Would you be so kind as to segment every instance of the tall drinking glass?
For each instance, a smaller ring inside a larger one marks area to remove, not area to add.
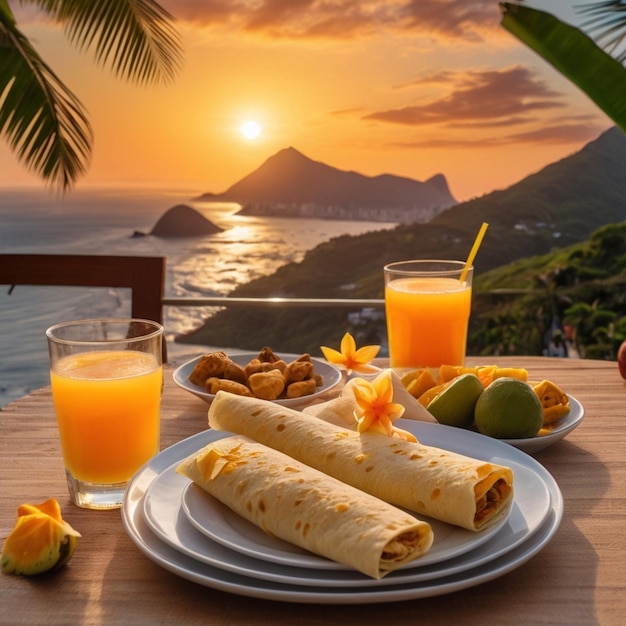
[[[109,509],[121,506],[127,483],[139,467],[159,451],[160,433],[160,403],[163,379],[162,368],[162,326],[155,322],[137,319],[92,319],[57,324],[46,331],[49,349],[51,385],[69,491],[74,503],[80,507],[96,509]]]
[[[413,260],[388,264],[384,267],[386,315],[391,366],[402,368],[438,367],[443,364],[454,365],[463,365],[465,359],[467,334],[471,305],[471,291],[473,267],[469,268],[465,277],[461,280],[465,264],[461,261],[435,260]]]

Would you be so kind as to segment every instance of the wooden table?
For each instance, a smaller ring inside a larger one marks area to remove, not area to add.
[[[49,389],[41,389],[7,406],[0,414],[0,466],[3,486],[0,490],[0,537],[3,541],[14,525],[17,505],[24,502],[38,503],[53,495],[60,501],[66,520],[83,534],[71,563],[55,573],[32,578],[0,575],[0,624],[232,624],[302,625],[333,624],[506,624],[622,624],[626,614],[626,385],[620,377],[615,362],[522,357],[497,359],[499,364],[526,366],[533,379],[550,378],[583,403],[587,414],[581,426],[559,443],[534,455],[557,479],[565,500],[564,518],[554,538],[539,554],[517,569],[491,582],[443,596],[394,603],[355,605],[305,605],[246,598],[197,585],[169,573],[144,556],[126,535],[119,511],[99,512],[79,509],[70,503],[67,493],[53,409]],[[168,373],[163,397],[162,448],[205,429],[207,404],[175,386]]]

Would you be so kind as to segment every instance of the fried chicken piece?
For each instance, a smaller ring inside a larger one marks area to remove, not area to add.
[[[287,365],[282,359],[272,362],[261,361],[257,358],[253,359],[245,366],[244,371],[248,377],[255,373],[262,372],[268,372],[276,369],[282,373],[286,369]]]
[[[203,387],[210,393],[214,394],[221,390],[240,395],[254,396],[265,400],[275,400],[281,397],[295,398],[312,394],[322,383],[322,378],[314,370],[314,365],[309,354],[303,354],[289,364],[273,352],[272,348],[265,346],[257,356],[244,366],[237,364],[224,351],[217,351],[201,357],[188,378],[192,383]]]
[[[207,379],[213,376],[222,377],[227,365],[231,361],[224,351],[219,351],[201,357],[188,378],[191,383],[200,386],[204,386]]]
[[[205,388],[208,393],[215,394],[219,391],[225,391],[236,395],[249,396],[253,395],[250,389],[245,385],[235,381],[215,377],[211,377],[206,382]]]
[[[248,378],[253,374],[263,371],[267,371],[271,364],[265,363],[260,361],[259,359],[255,358],[250,361],[244,368],[245,373]]]
[[[309,378],[309,379],[292,383],[287,386],[287,398],[297,398],[307,396],[313,394],[316,390],[317,385],[314,378]]]
[[[295,382],[303,381],[312,377],[314,372],[313,369],[313,365],[311,361],[301,360],[296,360],[287,365],[284,374],[287,384]]]
[[[238,382],[247,386],[247,381],[248,377],[246,373],[245,369],[238,364],[232,361],[227,364],[222,377],[226,379]]]
[[[258,360],[262,362],[272,363],[277,361],[281,359],[273,352],[273,350],[267,346],[262,349],[257,357]]]
[[[271,370],[267,372],[258,372],[249,376],[248,382],[253,395],[259,398],[267,400],[275,400],[281,396],[285,388],[285,378],[279,370]]]
[[[267,365],[271,365],[271,369],[276,369],[280,371],[283,375],[287,367],[287,363],[282,359],[278,359],[270,364],[265,364]]]

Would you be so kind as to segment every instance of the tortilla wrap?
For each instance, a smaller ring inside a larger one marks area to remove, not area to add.
[[[283,453],[241,436],[233,436],[213,442],[180,464],[177,470],[234,511],[268,533],[310,551],[346,565],[376,579],[424,554],[432,546],[433,534],[430,525],[387,503],[294,460]]]
[[[492,524],[508,511],[513,495],[513,473],[510,468],[478,460],[446,450],[368,432],[360,433],[329,423],[318,418],[270,402],[219,392],[208,409],[209,425],[213,428],[241,434],[282,452],[304,463],[383,500],[411,511],[471,530],[477,531]]]

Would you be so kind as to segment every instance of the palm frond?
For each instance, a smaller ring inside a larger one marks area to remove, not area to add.
[[[3,3],[0,19],[0,134],[4,135],[11,148],[23,164],[53,186],[68,189],[87,169],[91,156],[92,130],[81,102],[58,78],[37,53],[28,40],[17,28],[7,5]]]
[[[39,5],[64,27],[68,39],[82,50],[92,49],[97,62],[104,66],[109,65],[117,76],[142,84],[173,81],[182,63],[182,44],[172,16],[153,0],[28,0],[33,4]]]
[[[580,30],[559,20],[551,14],[513,3],[501,3],[503,27],[542,57],[579,88],[622,129],[626,132],[626,100],[623,95],[626,91],[626,68],[619,62],[598,46],[593,40]]]
[[[578,11],[583,15],[588,15],[592,17],[581,24],[582,28],[593,34],[600,45],[620,62],[626,61],[626,48],[621,50],[626,42],[626,4],[621,0],[607,0],[599,3],[583,5]]]

